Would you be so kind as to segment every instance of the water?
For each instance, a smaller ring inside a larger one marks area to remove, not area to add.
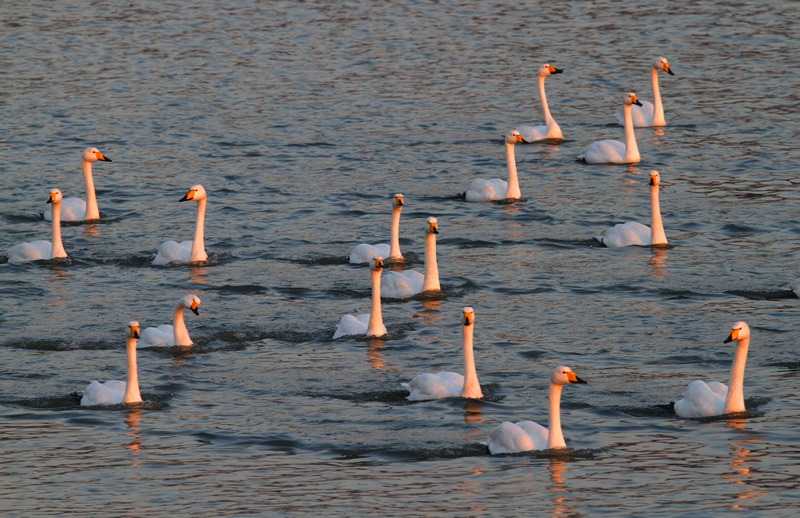
[[[284,514],[369,515],[721,515],[740,508],[751,515],[792,516],[799,500],[797,301],[785,285],[798,276],[798,153],[796,8],[791,2],[591,3],[528,5],[511,2],[454,3],[176,2],[155,1],[130,3],[10,1],[1,4],[3,65],[0,128],[0,249],[50,235],[41,216],[51,186],[82,197],[79,152],[94,145],[115,161],[93,167],[103,223],[63,227],[69,264],[0,264],[0,466],[0,508],[9,515],[217,515]],[[407,196],[401,227],[403,248],[421,269],[425,217],[438,216],[442,297],[384,303],[387,340],[329,340],[341,314],[369,311],[368,269],[346,264],[345,255],[359,242],[386,242],[394,192]],[[90,379],[125,379],[124,328],[132,318],[146,326],[169,323],[173,305],[187,292],[201,296],[201,314],[185,316],[196,347],[190,351],[139,351],[141,408],[80,408],[75,399]],[[473,178],[505,175],[502,135],[518,124],[542,121],[533,73],[546,61],[566,71],[547,80],[549,104],[567,139],[558,145],[517,145],[523,201],[509,205],[465,203],[453,197]],[[668,57],[676,76],[660,76],[668,127],[636,130],[643,161],[635,166],[587,166],[573,160],[593,140],[623,136],[612,115],[627,90],[650,100],[648,65],[658,54]],[[722,343],[733,321],[748,321],[753,333],[745,384],[748,413],[735,418],[682,420],[664,409],[693,378],[727,381],[733,348]],[[492,457],[480,443],[503,420],[533,419],[547,424],[547,378],[561,364],[569,365],[590,384],[564,389],[562,416],[569,450]],[[459,315],[468,304],[476,309],[476,358],[484,401],[455,399],[409,404],[399,384],[424,371],[461,370]],[[661,205],[671,248],[598,249],[591,236],[619,221],[649,219],[647,175],[655,167],[662,175]],[[205,266],[159,268],[148,265],[162,240],[191,238],[195,208],[176,201],[196,182],[210,191],[205,243],[211,257]]]

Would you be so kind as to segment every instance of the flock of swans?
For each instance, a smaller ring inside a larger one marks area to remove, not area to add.
[[[424,273],[411,270],[382,272],[387,264],[402,266],[405,260],[400,248],[400,221],[405,199],[402,194],[393,194],[390,244],[358,244],[349,255],[349,263],[369,265],[371,280],[371,313],[341,316],[332,339],[350,336],[382,337],[387,335],[381,308],[381,298],[405,299],[421,294],[441,291],[435,245],[440,226],[436,217],[426,219]],[[192,342],[184,320],[185,308],[199,316],[200,298],[189,293],[180,299],[174,309],[172,324],[146,328],[142,332],[138,321],[129,322],[127,330],[127,381],[91,382],[84,390],[80,404],[84,406],[142,403],[137,370],[137,347],[191,347]],[[92,176],[92,163],[112,161],[96,148],[88,148],[81,154],[87,199],[64,198],[58,188],[50,191],[45,219],[52,222],[52,241],[35,241],[14,246],[8,252],[9,263],[68,258],[61,236],[61,221],[98,221],[100,217]],[[673,403],[675,414],[689,418],[713,416],[745,411],[743,382],[751,331],[745,322],[736,322],[725,342],[738,342],[728,383],[694,381],[686,388],[683,398]],[[504,422],[489,434],[486,444],[492,454],[567,447],[561,427],[560,399],[563,385],[587,383],[568,367],[560,365],[552,374],[549,387],[549,429],[532,421]],[[625,95],[621,114],[618,119],[625,129],[625,142],[602,140],[590,144],[580,158],[591,164],[640,162],[633,128],[666,125],[658,82],[659,71],[674,75],[666,59],[660,56],[652,64],[653,103],[640,101],[634,92]],[[550,112],[545,93],[545,78],[563,72],[546,63],[538,71],[538,85],[545,125],[520,125],[505,137],[508,179],[476,179],[470,183],[462,197],[469,203],[521,198],[514,148],[519,143],[563,138],[562,131]],[[446,372],[420,374],[402,385],[412,402],[452,397],[483,398],[474,353],[475,309],[466,306],[462,311],[464,373]],[[668,244],[659,206],[660,173],[652,171],[650,177],[651,227],[633,221],[616,225],[595,238],[609,248]],[[193,185],[179,202],[194,200],[197,204],[194,240],[167,241],[160,245],[151,264],[201,263],[209,259],[203,244],[207,194],[202,185]],[[800,278],[789,286],[800,296]]]

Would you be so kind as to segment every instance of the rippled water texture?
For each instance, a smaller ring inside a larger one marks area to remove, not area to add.
[[[0,151],[0,507],[6,515],[238,516],[256,514],[368,515],[713,516],[739,509],[764,516],[794,516],[799,497],[798,300],[786,285],[799,276],[798,181],[799,164],[797,4],[790,2],[411,2],[53,2],[8,0],[0,3]],[[340,315],[370,310],[369,271],[345,259],[360,242],[388,242],[392,193],[405,194],[400,241],[412,267],[422,270],[426,217],[436,215],[442,296],[383,302],[387,339],[330,339]],[[81,408],[77,399],[89,380],[125,379],[125,324],[135,318],[145,327],[169,323],[175,302],[189,292],[203,299],[199,316],[185,312],[194,349],[139,350],[139,376],[144,403],[137,407]],[[5,251],[18,242],[50,238],[50,225],[41,219],[49,189],[59,187],[66,196],[84,196],[79,153],[94,145],[114,161],[93,165],[102,223],[63,225],[68,263],[7,264]],[[566,71],[546,80],[549,105],[566,138],[558,144],[517,144],[516,157],[524,199],[513,204],[467,203],[457,198],[472,178],[505,176],[504,134],[520,123],[542,123],[534,73],[546,61]],[[650,101],[649,65],[659,54],[668,58],[676,75],[659,77],[668,126],[635,130],[643,162],[633,166],[590,166],[574,160],[592,140],[623,137],[613,118],[626,91]],[[722,343],[735,320],[747,320],[753,331],[744,386],[748,412],[737,417],[691,420],[671,416],[667,406],[695,378],[727,382],[734,347]],[[532,419],[547,425],[547,380],[557,365],[569,365],[589,384],[564,388],[562,418],[569,450],[490,456],[482,442],[500,421]],[[422,372],[462,370],[460,313],[463,306],[475,307],[475,355],[485,399],[409,403],[399,384]],[[648,172],[662,173],[661,204],[670,248],[601,249],[592,238],[616,222],[649,221]],[[162,241],[191,239],[196,207],[178,200],[198,182],[209,191],[206,237],[208,264],[157,268],[149,264]]]

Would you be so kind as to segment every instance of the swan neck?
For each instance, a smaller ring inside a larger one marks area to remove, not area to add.
[[[725,402],[724,413],[745,412],[743,384],[745,368],[749,345],[750,338],[739,339],[731,370],[727,396]]]
[[[521,198],[521,194],[517,172],[515,156],[515,145],[506,141],[506,149],[508,173],[507,191],[505,197],[507,199],[517,199]]]
[[[127,344],[127,351],[128,367],[126,387],[123,402],[126,403],[138,403],[142,401],[139,388],[136,349],[137,339],[129,336]]]
[[[50,259],[61,258],[66,258],[67,254],[63,245],[61,231],[61,202],[52,202],[52,246]]]
[[[193,345],[189,335],[188,330],[185,324],[184,315],[184,309],[185,307],[181,301],[176,307],[173,316],[173,335],[176,346],[189,346]]]
[[[553,121],[553,117],[551,115],[548,104],[545,91],[545,76],[539,76],[538,81],[538,86],[542,107],[543,112],[545,120],[545,123],[549,125],[550,122]]]
[[[661,215],[659,199],[659,185],[651,185],[651,245],[657,245],[668,244]]]
[[[402,210],[402,206],[398,206],[393,209],[393,214],[391,228],[390,259],[402,260],[403,256],[400,248],[399,237],[400,219]]]
[[[367,330],[367,336],[382,336],[386,334],[386,329],[382,317],[381,294],[380,284],[381,280],[382,270],[375,270],[371,272],[372,276],[372,308]]]
[[[663,107],[660,92],[658,77],[658,71],[654,66],[651,71],[651,81],[653,93],[653,102],[654,106],[653,123],[656,126],[661,126],[665,125],[665,120]]]
[[[92,172],[92,163],[87,161],[82,161],[82,166],[86,189],[86,210],[84,220],[99,220],[100,218]]]
[[[632,118],[632,105],[628,104],[623,105],[624,121],[626,144],[626,151],[625,162],[627,163],[640,162],[640,156],[635,136],[635,133]]]
[[[479,382],[475,363],[473,346],[474,328],[474,324],[463,326],[463,344],[465,380],[462,392],[462,397],[469,398],[482,398],[483,396]]]
[[[566,448],[566,444],[563,435],[561,426],[560,407],[560,401],[563,386],[551,382],[550,387],[549,431],[548,440],[548,449],[557,448]]]
[[[197,201],[197,214],[195,231],[190,258],[190,262],[198,262],[205,261],[207,257],[204,246],[204,223],[207,199],[202,199]]]
[[[436,234],[429,232],[426,237],[425,256],[424,262],[425,264],[425,273],[423,287],[423,292],[431,290],[440,290],[440,285],[438,267],[436,252]]]

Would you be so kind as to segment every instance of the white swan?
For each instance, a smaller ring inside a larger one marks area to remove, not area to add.
[[[478,379],[474,357],[473,344],[475,315],[472,307],[465,307],[462,311],[463,334],[464,376],[453,372],[427,373],[415,376],[409,383],[401,383],[402,387],[410,392],[406,399],[413,401],[430,400],[451,397],[459,397],[481,399],[483,395]]]
[[[204,246],[204,223],[207,200],[207,193],[203,186],[198,184],[191,187],[187,193],[180,201],[196,200],[197,204],[197,213],[194,240],[189,240],[178,243],[174,241],[167,241],[161,244],[152,264],[157,265],[165,265],[173,262],[188,263],[202,262],[208,259]]]
[[[425,274],[421,274],[415,270],[395,271],[388,272],[381,278],[381,292],[383,297],[397,299],[407,298],[420,293],[440,290],[438,266],[436,252],[436,237],[439,233],[437,217],[429,217],[427,221],[425,254],[424,258]]]
[[[616,248],[634,245],[664,245],[668,244],[664,229],[660,208],[659,197],[660,174],[654,169],[650,174],[651,220],[651,227],[635,222],[629,222],[618,224],[613,227],[602,232],[601,236],[596,237],[602,244],[610,248]]]
[[[9,249],[8,258],[8,263],[19,263],[40,260],[48,260],[68,257],[63,245],[61,235],[61,216],[60,218],[62,199],[63,199],[61,191],[57,189],[51,189],[47,203],[52,204],[52,213],[51,217],[52,225],[52,242],[43,240],[40,240],[18,244]]]
[[[188,307],[195,315],[199,315],[199,308],[201,301],[196,295],[188,294],[181,299],[175,307],[173,315],[173,325],[166,324],[156,327],[148,327],[142,331],[140,340],[138,346],[139,348],[154,347],[192,346],[193,344],[188,332],[184,319],[184,309]]]
[[[614,140],[603,140],[594,142],[585,149],[584,154],[578,158],[582,159],[591,164],[620,164],[637,163],[641,160],[637,145],[631,117],[632,105],[642,106],[635,93],[631,92],[625,95],[623,109],[625,120],[625,131],[626,143]]]
[[[139,388],[136,349],[139,336],[139,322],[131,321],[128,325],[127,356],[128,363],[127,382],[112,380],[102,383],[92,380],[86,388],[80,402],[80,406],[115,405],[123,403],[133,404],[142,402]]]
[[[364,314],[356,315],[350,314],[342,316],[337,326],[333,339],[345,336],[366,334],[367,337],[381,337],[386,335],[387,331],[382,319],[381,296],[381,275],[384,264],[382,257],[373,257],[370,263],[372,286],[372,310],[370,314]]]
[[[524,451],[549,449],[566,447],[561,426],[560,409],[560,403],[562,387],[569,384],[585,384],[586,382],[577,376],[569,367],[560,366],[554,372],[551,378],[549,390],[550,402],[549,416],[550,430],[532,421],[523,421],[515,423],[504,422],[492,431],[487,442],[491,454],[515,453]]]
[[[514,130],[506,136],[505,143],[507,160],[508,176],[507,181],[498,178],[490,179],[475,179],[469,185],[464,195],[466,201],[475,202],[491,201],[505,199],[517,199],[521,198],[521,194],[517,172],[515,156],[515,143],[525,142],[519,131]]]
[[[557,69],[549,64],[545,64],[539,69],[538,78],[538,87],[542,105],[545,121],[545,125],[534,126],[528,125],[522,125],[516,128],[525,142],[532,142],[545,139],[562,139],[563,137],[561,129],[552,116],[550,112],[545,92],[545,79],[553,74],[563,73],[563,69]]]
[[[793,280],[788,286],[788,290],[789,289],[795,293],[799,298],[800,296],[800,278]]]
[[[674,412],[681,417],[692,418],[714,416],[746,411],[745,410],[743,384],[746,361],[750,340],[750,330],[748,325],[742,321],[734,323],[730,334],[723,343],[738,342],[731,370],[728,386],[718,382],[705,383],[701,380],[695,380],[688,385],[684,393],[684,398],[674,403]]]
[[[92,163],[99,161],[103,161],[112,162],[112,160],[104,155],[95,147],[85,149],[82,155],[82,166],[85,183],[87,197],[87,201],[74,197],[63,198],[62,221],[95,221],[100,219],[100,215],[98,207],[92,173]],[[51,215],[46,210],[43,215],[47,221],[51,220]]]
[[[641,107],[634,107],[632,110],[632,121],[634,127],[666,126],[658,80],[658,71],[665,71],[670,75],[674,75],[666,58],[659,57],[654,60],[651,70],[651,81],[654,99],[654,104],[647,101],[641,101]],[[624,114],[617,111],[616,116],[619,124],[624,125]]]
[[[384,243],[375,245],[363,243],[356,246],[352,251],[349,257],[349,262],[353,264],[369,263],[373,257],[388,257],[389,261],[400,262],[405,261],[400,249],[399,238],[400,217],[404,203],[404,194],[394,194],[393,199],[393,214],[391,226],[391,237],[390,246]]]

